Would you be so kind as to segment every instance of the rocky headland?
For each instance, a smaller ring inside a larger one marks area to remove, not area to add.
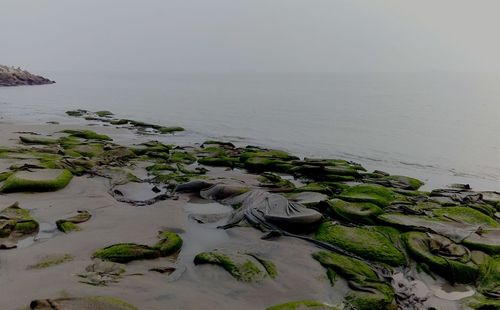
[[[18,68],[11,67],[0,65],[0,86],[12,86],[33,85],[37,85],[52,84],[56,82],[48,79],[41,76],[35,75],[18,67]]]

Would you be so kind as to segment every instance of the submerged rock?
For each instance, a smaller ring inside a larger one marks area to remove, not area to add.
[[[93,263],[85,268],[85,272],[78,274],[79,277],[83,279],[79,281],[82,283],[98,286],[105,286],[109,283],[117,283],[122,276],[126,271],[124,265],[111,262],[107,261],[95,260]]]
[[[36,85],[51,84],[55,83],[55,82],[41,76],[36,75],[32,74],[27,71],[17,68],[0,65],[0,86],[9,86],[32,85]]]

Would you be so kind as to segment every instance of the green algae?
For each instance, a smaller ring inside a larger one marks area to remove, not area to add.
[[[28,267],[30,269],[43,269],[51,267],[65,263],[73,260],[74,258],[72,255],[68,254],[63,254],[65,255],[60,255],[47,257],[42,259],[35,264]]]
[[[315,239],[326,242],[339,247],[360,257],[377,262],[385,263],[392,266],[400,266],[405,264],[406,260],[402,252],[396,248],[386,234],[374,228],[366,228],[350,227],[334,224],[330,222],[325,222],[320,225],[315,235]]]
[[[181,132],[186,130],[182,127],[176,126],[165,127],[167,126],[163,126],[159,128],[158,127],[158,131],[162,134],[172,134],[176,132]]]
[[[14,174],[7,178],[0,189],[0,191],[4,193],[21,192],[41,192],[56,191],[65,188],[70,182],[73,176],[69,170],[64,169],[60,172],[58,176],[52,179],[31,179],[23,177],[19,177],[17,173]]]
[[[191,164],[195,162],[196,162],[197,158],[192,154],[188,152],[182,151],[184,152],[179,151],[175,151],[170,154],[170,156],[169,161],[175,163]]]
[[[260,175],[259,179],[260,183],[259,186],[264,187],[268,187],[278,191],[292,191],[295,189],[295,185],[290,181],[285,179],[278,175],[274,173],[266,173],[266,172]]]

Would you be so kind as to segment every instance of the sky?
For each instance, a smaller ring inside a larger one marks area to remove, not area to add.
[[[494,0],[167,0],[0,0],[0,64],[21,66],[31,70],[91,72],[97,71],[116,72],[380,72],[500,72],[500,41],[498,33],[500,26],[500,1]]]

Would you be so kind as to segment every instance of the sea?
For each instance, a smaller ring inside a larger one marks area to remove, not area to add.
[[[390,173],[416,177],[426,182],[425,189],[449,186],[454,183],[469,184],[477,190],[500,190],[500,75],[492,73],[275,73],[215,73],[49,72],[41,73],[57,83],[52,85],[0,88],[0,121],[15,121],[29,123],[40,123],[48,121],[72,122],[71,117],[65,115],[65,111],[73,109],[110,110],[120,117],[172,126],[182,126],[189,130],[184,134],[197,140],[218,139],[282,149],[304,157],[329,158],[341,158],[358,162],[370,170],[382,170]]]

